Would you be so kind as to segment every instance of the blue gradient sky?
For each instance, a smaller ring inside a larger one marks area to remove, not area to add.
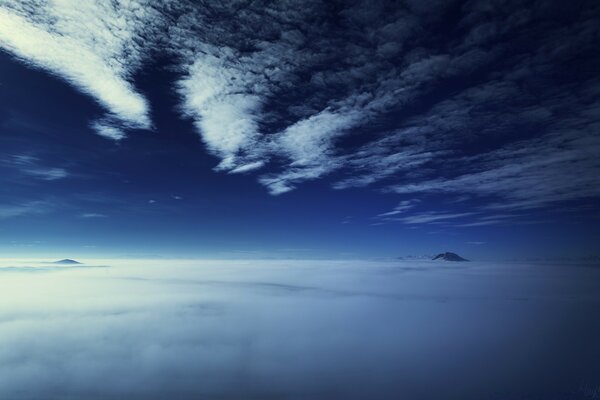
[[[595,255],[600,239],[598,199],[600,192],[600,54],[597,50],[600,22],[598,2],[455,2],[318,2],[243,5],[229,1],[218,7],[184,2],[163,2],[122,11],[102,2],[63,9],[59,5],[29,8],[26,2],[9,1],[0,6],[0,251],[8,257],[54,254],[82,256],[342,258],[420,255],[450,250],[475,259],[581,256]]]

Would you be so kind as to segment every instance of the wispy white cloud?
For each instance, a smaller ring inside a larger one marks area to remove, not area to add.
[[[44,69],[64,79],[82,91],[90,95],[109,111],[107,118],[125,127],[147,128],[151,126],[147,101],[132,85],[132,74],[140,66],[146,51],[141,46],[140,34],[160,18],[151,8],[135,1],[110,1],[76,2],[64,1],[42,2],[26,2],[7,0],[0,7],[0,47],[8,51],[31,65]],[[99,129],[99,133],[112,138],[116,135],[106,135],[106,129]],[[100,128],[106,125],[93,125]]]
[[[452,220],[469,216],[476,214],[475,212],[454,213],[432,212],[428,212],[424,213],[416,214],[396,219],[399,221],[408,224],[423,224],[436,223],[441,221]]]
[[[265,165],[265,161],[254,161],[256,162],[252,162],[245,164],[241,165],[230,170],[231,173],[244,173],[256,170],[261,168]]]
[[[82,215],[81,213],[81,218],[106,218],[107,216],[107,215],[99,213],[83,213]]]
[[[245,77],[233,67],[228,66],[225,61],[211,55],[203,55],[195,60],[190,66],[187,72],[187,76],[179,82],[179,90],[184,97],[184,112],[193,118],[197,127],[202,134],[203,139],[210,150],[223,158],[218,169],[229,170],[242,167],[235,160],[237,153],[246,147],[253,146],[258,135],[257,115],[261,106],[260,98],[256,95],[245,93],[244,86],[253,82],[238,82],[237,78],[241,80]]]
[[[508,222],[504,220],[499,220],[492,219],[488,220],[481,220],[473,222],[466,223],[454,225],[457,227],[477,227],[495,225],[505,224]]]
[[[26,173],[39,178],[39,179],[51,181],[60,179],[64,178],[68,176],[67,170],[60,168],[50,168],[48,169],[34,169],[22,170]]]
[[[467,160],[472,167],[480,170],[449,178],[441,178],[394,186],[390,189],[397,193],[441,192],[465,192],[491,196],[495,195],[503,198],[502,202],[491,203],[487,208],[492,209],[526,209],[539,207],[550,203],[580,198],[591,198],[600,196],[600,163],[596,157],[590,157],[590,153],[600,151],[600,140],[595,137],[580,136],[579,132],[571,131],[567,132],[561,131],[538,138],[520,142]]]
[[[284,193],[294,189],[296,184],[301,181],[316,179],[343,166],[341,160],[332,158],[333,149],[332,142],[334,138],[343,134],[345,130],[354,125],[362,113],[356,112],[350,112],[344,115],[326,110],[297,122],[278,134],[270,144],[271,148],[275,147],[278,155],[289,160],[288,168],[282,172],[263,176],[258,180],[269,189],[270,193],[275,195]]]
[[[384,218],[393,216],[404,213],[409,210],[415,207],[420,201],[419,199],[411,199],[407,200],[402,200],[393,210],[383,213],[377,215],[377,218]]]
[[[51,202],[41,200],[39,201],[31,201],[20,204],[0,204],[0,219],[4,219],[18,217],[28,215],[44,214],[50,211],[53,206]]]
[[[109,122],[105,120],[100,120],[92,122],[91,127],[95,130],[98,135],[117,141],[124,139],[126,135],[122,128],[119,127],[114,124]]]
[[[70,174],[66,169],[58,167],[51,167],[45,166],[39,158],[28,154],[22,154],[18,155],[13,155],[3,160],[4,163],[18,170],[22,174],[38,179],[46,181],[52,181],[62,179],[68,177]]]

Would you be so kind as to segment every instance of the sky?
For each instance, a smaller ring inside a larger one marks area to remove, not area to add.
[[[596,254],[600,238],[598,199],[600,195],[600,4],[596,1],[460,1],[446,0],[370,1],[130,1],[2,0],[0,4],[0,252],[7,257],[34,255],[173,258],[385,258],[453,251],[473,259],[507,259],[523,257],[582,257]]]

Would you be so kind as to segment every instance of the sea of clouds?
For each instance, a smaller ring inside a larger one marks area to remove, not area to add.
[[[586,266],[384,261],[138,261],[92,260],[79,267],[56,266],[0,260],[0,399],[235,399],[592,399],[600,384],[600,319],[596,316],[600,300],[600,269]]]

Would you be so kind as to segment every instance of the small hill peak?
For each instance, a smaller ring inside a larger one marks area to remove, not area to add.
[[[456,261],[454,262],[463,261],[470,261],[454,253],[450,252],[444,252],[446,253],[441,253],[434,257],[433,260]]]
[[[55,261],[54,264],[69,265],[78,265],[83,264],[75,260],[69,259],[61,259],[63,260]]]

